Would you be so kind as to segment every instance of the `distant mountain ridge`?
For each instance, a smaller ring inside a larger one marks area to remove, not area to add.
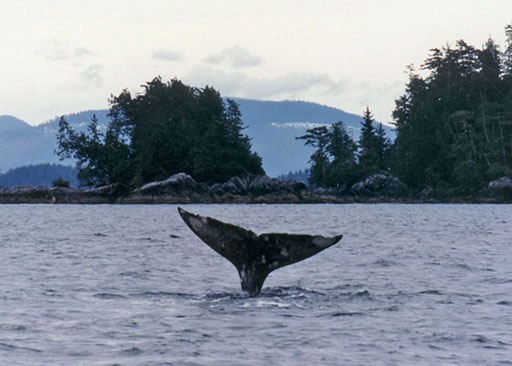
[[[262,157],[264,169],[269,176],[275,176],[307,168],[309,158],[313,150],[294,138],[305,133],[306,129],[321,124],[331,124],[341,119],[346,124],[354,139],[358,139],[360,128],[361,116],[349,113],[342,110],[310,102],[298,101],[265,101],[237,98],[229,98],[234,100],[239,104],[243,120],[248,127],[245,131],[251,139],[254,150]],[[32,126],[12,116],[0,116],[0,168],[2,172],[21,166],[48,163],[61,163],[72,165],[73,161],[60,162],[54,151],[56,147],[56,134],[58,130],[59,117],[36,126]],[[105,129],[109,121],[108,116],[108,110],[91,110],[82,112],[65,115],[66,120],[77,130],[85,130],[93,115],[96,116],[101,127]],[[386,131],[389,137],[394,138],[394,131],[386,126]]]
[[[5,173],[0,175],[0,186],[10,187],[23,185],[44,186],[52,186],[52,183],[59,178],[63,179],[69,183],[71,187],[78,187],[79,183],[77,177],[78,172],[76,168],[72,167],[55,164],[40,164],[36,165],[30,165],[12,169]]]
[[[243,119],[247,126],[246,133],[252,140],[253,148],[263,159],[263,167],[269,176],[277,176],[293,171],[304,170],[309,166],[308,162],[314,149],[304,145],[303,141],[296,140],[295,137],[302,135],[310,128],[321,125],[329,125],[341,120],[345,123],[349,132],[356,141],[359,137],[362,117],[339,109],[310,102],[298,101],[280,101],[280,102],[233,98],[239,104]],[[393,129],[385,127],[386,132],[389,137],[394,139],[395,133]]]
[[[13,130],[26,129],[30,129],[32,126],[25,122],[15,117],[7,115],[1,115],[0,118],[0,132],[4,132]]]
[[[240,106],[244,119],[248,119],[254,122],[277,122],[281,123],[290,122],[304,122],[327,123],[332,123],[342,119],[345,123],[350,124],[354,122],[359,122],[360,116],[343,111],[343,110],[316,103],[304,101],[266,101],[238,98],[229,98],[236,101]]]

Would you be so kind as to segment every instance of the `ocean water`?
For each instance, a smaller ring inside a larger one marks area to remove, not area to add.
[[[0,365],[512,365],[512,205],[447,205],[355,204],[351,205],[186,205],[187,210],[244,226],[256,232],[284,232],[332,235],[340,233],[344,236],[340,243],[304,261],[275,271],[267,278],[261,295],[251,298],[241,292],[236,269],[198,239],[182,222],[174,205],[83,205],[0,205]]]

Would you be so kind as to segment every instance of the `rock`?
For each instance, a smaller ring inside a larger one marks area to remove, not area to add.
[[[85,191],[81,189],[77,189],[64,187],[57,187],[51,188],[43,186],[17,186],[13,187],[0,189],[0,203],[78,203],[82,204],[93,203],[112,203],[113,201],[111,196],[108,192],[104,193],[100,193],[94,190]]]
[[[165,180],[149,183],[133,191],[129,194],[118,199],[119,203],[182,203],[211,203],[210,192],[210,188],[205,183],[198,183],[189,175],[185,173],[177,173]]]
[[[248,178],[232,177],[229,182],[231,182],[239,189],[242,194],[244,194],[247,192],[247,188],[249,183],[247,179]]]
[[[205,183],[198,183],[190,176],[184,173],[178,173],[163,181],[149,183],[133,191],[129,195],[118,198],[118,203],[222,203],[285,202],[295,203],[301,201],[301,194],[308,189],[304,183],[295,181],[287,182],[266,176],[258,176],[250,180],[245,177],[234,177],[223,183],[216,183],[209,186]]]
[[[368,177],[363,181],[357,183],[352,186],[350,190],[352,194],[359,195],[369,195],[373,196],[375,195],[390,196],[403,195],[407,190],[407,186],[397,178],[383,174],[375,174]]]
[[[247,180],[237,177],[233,177],[228,181],[215,187],[215,191],[219,194],[223,194],[227,193],[235,195],[243,195],[247,194],[247,188],[248,184]],[[213,185],[212,188],[213,190]]]
[[[282,180],[275,178],[271,178],[267,176],[258,176],[248,184],[247,191],[253,195],[261,195],[283,191],[289,191],[291,188],[287,183]]]
[[[307,185],[306,184],[302,182],[298,182],[294,180],[288,182],[287,183],[295,192],[299,192],[307,189]]]
[[[488,184],[488,188],[492,190],[512,190],[512,178],[511,178],[507,176],[504,176],[496,180],[492,181]]]
[[[0,198],[1,202],[6,203],[51,203],[56,201],[49,187],[24,185],[25,186],[16,186],[9,188],[5,188],[0,191]]]
[[[222,184],[218,185],[217,189],[216,189],[219,194],[228,194],[239,195],[243,193],[240,190],[233,182],[229,181]]]
[[[163,181],[152,182],[144,185],[133,192],[137,194],[148,195],[170,195],[187,193],[190,191],[195,191],[201,187],[191,176],[185,173],[178,173],[173,175],[167,179]]]
[[[119,187],[118,183],[108,185],[99,187],[86,190],[84,192],[89,194],[98,195],[110,195],[114,194]]]
[[[321,187],[313,189],[313,193],[314,193],[321,196],[332,196],[336,195],[337,191],[337,189],[332,187],[327,188]]]
[[[291,192],[283,192],[279,193],[269,193],[258,196],[254,196],[251,200],[252,203],[274,204],[279,203],[299,203],[300,199],[297,195]]]

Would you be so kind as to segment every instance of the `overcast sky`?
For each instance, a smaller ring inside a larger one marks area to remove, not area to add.
[[[38,124],[59,115],[90,109],[108,108],[108,97],[127,88],[133,92],[140,92],[140,85],[158,75],[166,79],[176,77],[193,86],[211,85],[226,96],[273,100],[305,100],[324,104],[360,114],[368,104],[377,119],[383,122],[390,121],[395,99],[403,92],[406,80],[405,66],[411,63],[419,66],[428,55],[430,48],[452,44],[461,38],[479,48],[491,35],[500,45],[504,44],[504,27],[512,21],[512,0],[358,0],[261,0],[255,1],[233,0],[92,0],[86,1],[54,0],[0,0],[0,84],[0,114],[13,115],[32,124]]]

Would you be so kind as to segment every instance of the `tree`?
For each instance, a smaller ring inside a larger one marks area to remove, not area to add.
[[[311,164],[310,172],[309,183],[315,186],[324,186],[326,178],[327,170],[329,162],[327,147],[330,141],[329,129],[325,126],[320,126],[312,129],[308,129],[306,135],[296,137],[296,139],[306,140],[304,144],[317,148],[315,152],[311,156],[310,160]]]
[[[78,178],[83,186],[102,186],[115,183],[119,183],[121,189],[126,188],[129,184],[129,178],[131,174],[130,161],[130,149],[128,144],[119,139],[115,129],[110,125],[105,135],[98,131],[98,122],[94,114],[88,128],[89,133],[82,132],[77,133],[62,116],[59,122],[59,129],[57,135],[58,148],[56,152],[59,156],[61,160],[72,158],[77,161],[78,173]]]
[[[358,147],[349,135],[343,122],[340,120],[332,125],[329,132],[329,144],[327,148],[331,158],[330,164],[329,164],[325,181],[325,185],[331,187],[340,187],[347,188],[354,184],[360,177],[359,171],[357,169],[355,153]]]
[[[52,181],[52,187],[66,188],[70,188],[70,182],[66,180],[65,180],[61,177],[58,178]]]
[[[208,86],[202,89],[188,86],[175,79],[164,83],[160,77],[156,78],[142,86],[145,92],[134,97],[125,89],[119,95],[110,97],[110,121],[107,131],[103,134],[98,131],[97,122],[94,117],[89,126],[89,133],[76,133],[62,117],[59,125],[57,154],[62,158],[75,158],[78,162],[80,180],[86,184],[95,186],[116,183],[126,189],[152,181],[164,179],[175,173],[184,172],[193,176],[197,181],[210,183],[226,181],[233,176],[264,174],[261,164],[261,159],[256,153],[252,152],[249,138],[242,133],[244,127],[238,105],[232,101],[225,102],[216,90]]]
[[[77,187],[79,183],[77,179],[77,169],[72,167],[54,164],[38,164],[34,165],[24,166],[12,169],[0,175],[0,186],[5,186],[9,187],[22,185],[45,186],[52,186],[55,180],[61,179],[69,183],[70,186]]]
[[[490,38],[480,49],[471,46],[462,40],[457,41],[454,49],[448,46],[438,49],[433,49],[422,67],[429,73],[424,79],[415,73],[410,74],[405,93],[397,100],[393,116],[397,131],[397,136],[391,149],[392,157],[392,172],[410,186],[420,189],[427,186],[470,192],[484,187],[487,182],[511,171],[512,149],[512,84],[507,65],[510,50],[501,53],[498,45]],[[507,25],[507,37],[512,40],[512,28]]]
[[[357,177],[355,159],[356,145],[348,134],[345,126],[342,121],[338,121],[329,127],[321,126],[306,130],[307,134],[295,138],[305,140],[305,145],[309,145],[317,148],[313,153],[310,160],[311,164],[309,183],[314,186],[327,187],[337,187],[351,185]]]
[[[388,158],[391,144],[390,140],[387,136],[382,123],[379,124],[376,130],[376,134],[377,140],[376,138],[377,161],[377,167],[381,172],[388,171]]]
[[[510,24],[505,27],[506,42],[506,46],[503,57],[504,71],[505,75],[509,76],[507,77],[512,77],[512,24]]]
[[[389,142],[385,135],[385,131],[381,123],[377,129],[374,126],[375,121],[368,106],[363,115],[361,134],[358,142],[359,152],[359,164],[361,172],[365,176],[376,173],[382,172],[386,170],[385,163],[385,159],[388,148]]]

